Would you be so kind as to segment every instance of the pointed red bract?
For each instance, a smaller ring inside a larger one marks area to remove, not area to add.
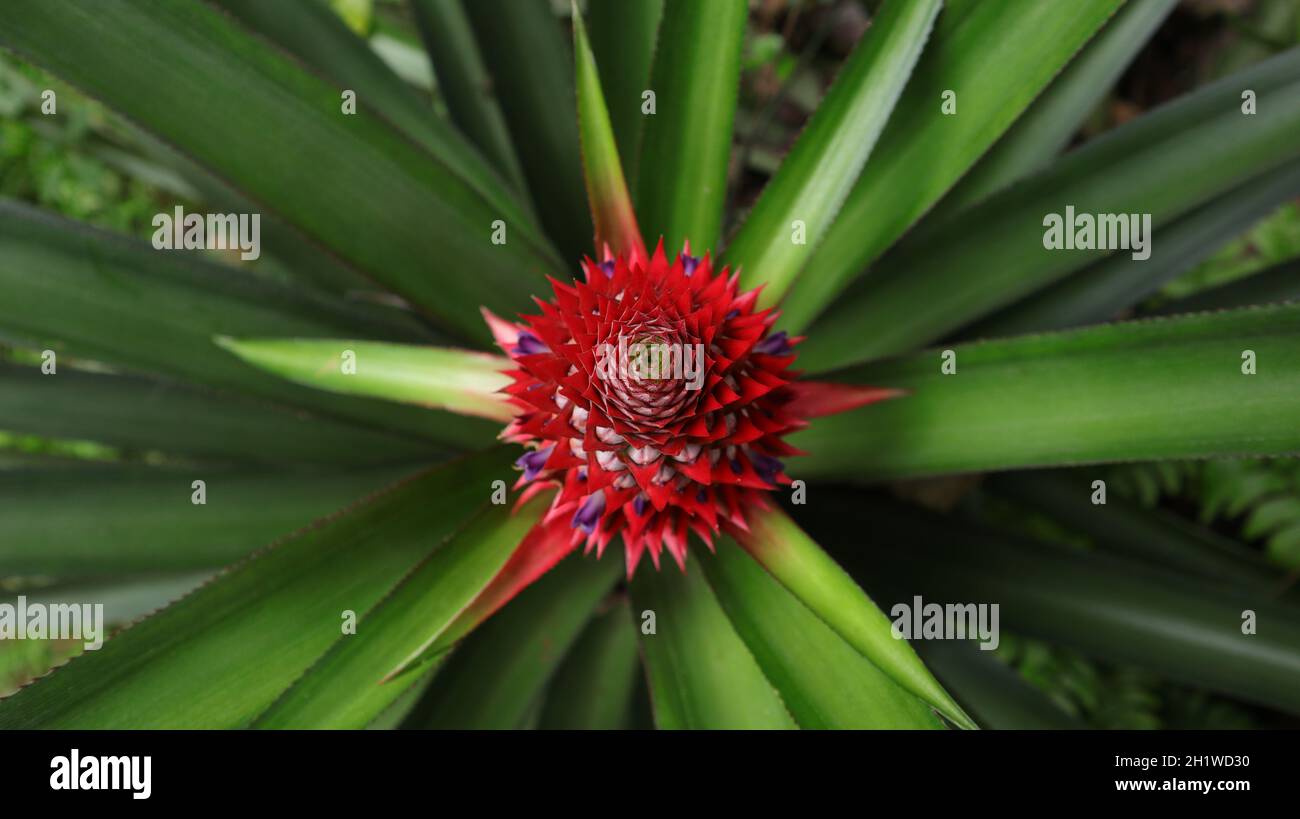
[[[792,396],[786,410],[806,419],[841,413],[880,401],[902,396],[906,394],[903,390],[888,388],[871,387],[825,382],[800,381],[791,385]]]

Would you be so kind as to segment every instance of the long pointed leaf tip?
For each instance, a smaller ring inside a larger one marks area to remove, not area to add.
[[[646,249],[638,224],[627,185],[595,62],[580,13],[575,2],[573,9],[577,103],[583,167],[594,226],[596,255],[603,260],[622,254],[634,259],[645,259]]]

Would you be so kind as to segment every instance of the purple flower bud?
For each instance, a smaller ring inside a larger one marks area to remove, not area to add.
[[[524,479],[531,482],[542,470],[554,447],[554,445],[531,451],[522,456],[515,461],[515,465],[524,470]]]
[[[760,453],[751,453],[751,462],[753,463],[755,470],[764,481],[773,485],[777,484],[776,477],[783,469],[783,465],[781,461],[773,457]]]
[[[605,509],[605,497],[602,489],[590,495],[576,512],[571,523],[572,527],[579,529],[588,534],[592,534]]]
[[[633,503],[635,512],[639,516],[645,515],[647,504],[647,500],[644,494],[638,494]]]
[[[780,331],[769,336],[760,342],[753,348],[755,352],[769,355],[782,356],[792,355],[793,349],[788,340],[788,334],[784,331]]]
[[[517,355],[529,355],[550,352],[549,347],[529,331],[521,331],[518,336],[515,349],[514,347],[512,354]]]
[[[612,278],[615,272],[615,262],[613,259],[609,259],[598,264],[599,269],[605,274],[607,278]]]
[[[683,267],[684,275],[689,278],[695,272],[700,262],[700,258],[681,253],[679,257]]]

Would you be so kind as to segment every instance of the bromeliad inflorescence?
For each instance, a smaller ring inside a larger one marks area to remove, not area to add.
[[[661,242],[649,259],[636,240],[630,253],[582,263],[583,278],[568,284],[552,279],[553,299],[538,302],[542,312],[512,323],[484,311],[497,341],[515,365],[507,395],[519,412],[502,436],[530,448],[516,463],[522,472],[518,485],[559,487],[542,526],[571,528],[570,543],[601,553],[616,534],[622,536],[629,576],[647,550],[656,568],[665,549],[684,569],[690,531],[710,545],[720,529],[737,534],[746,530],[746,510],[767,507],[766,492],[790,482],[781,459],[801,453],[781,437],[805,426],[807,417],[850,409],[890,395],[890,391],[794,381],[795,345],[800,339],[772,329],[778,315],[773,309],[756,309],[759,290],[739,291],[737,274],[715,270],[710,256],[692,257],[689,246],[669,262]]]

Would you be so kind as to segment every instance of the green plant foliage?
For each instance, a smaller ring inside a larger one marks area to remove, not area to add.
[[[109,161],[121,155],[113,151],[111,116],[103,107],[81,96],[72,88],[41,71],[25,66],[6,57],[0,57],[0,182],[0,195],[28,201],[97,226],[143,237],[151,233],[150,219],[158,211],[163,192],[142,173],[131,173]],[[56,91],[68,116],[52,121],[40,114],[41,92],[48,87]]]
[[[635,167],[638,211],[649,237],[664,236],[666,249],[675,253],[687,240],[699,251],[711,249],[720,236],[739,79],[739,55],[742,47],[746,3],[741,0],[718,0],[709,4],[682,0],[666,0],[649,88],[655,92],[656,114],[645,123]]]
[[[1300,710],[1300,425],[1300,26],[1289,0],[1215,6],[1181,42],[1189,10],[1171,0],[907,0],[765,3],[738,0],[36,0],[6,4],[0,29],[0,602],[104,602],[106,642],[0,640],[0,728],[697,729],[1226,728],[1291,726]],[[701,335],[711,358],[703,400],[674,404],[638,384],[596,385],[594,338],[662,326],[646,306],[665,288],[635,263],[662,238],[682,298],[661,303],[673,332]],[[1065,209],[1151,216],[1151,257],[1112,247],[1060,252],[1044,244],[1045,215]],[[1000,606],[999,644],[896,633],[895,604],[917,596]],[[222,241],[156,248],[157,216],[257,214],[263,245],[248,259]],[[586,255],[621,289],[608,314],[570,283]],[[737,277],[703,284],[694,258],[708,254]],[[637,527],[662,525],[665,549],[641,553]],[[794,351],[787,387],[766,366]],[[646,417],[614,412],[625,392]],[[604,266],[606,246],[634,262]],[[539,309],[561,320],[523,326]]]
[[[931,33],[942,0],[887,4],[863,42],[848,61],[794,147],[728,246],[725,260],[743,269],[742,280],[748,287],[764,285],[763,298],[767,305],[780,301],[831,226],[873,150]]]
[[[430,546],[452,532],[482,494],[481,487],[501,471],[501,452],[452,463],[396,486],[357,505],[351,513],[322,521],[244,561],[158,615],[142,621],[94,652],[87,652],[53,677],[48,685],[31,686],[0,702],[0,727],[107,727],[124,724],[140,727],[237,727],[246,726],[343,634],[340,612],[365,612],[420,560]]]
[[[1281,306],[1112,324],[1058,333],[958,345],[948,351],[930,350],[837,372],[833,377],[846,383],[888,385],[908,391],[906,396],[824,419],[791,440],[813,453],[800,463],[800,474],[807,477],[894,478],[953,472],[1152,458],[1179,458],[1300,452],[1300,431],[1294,422],[1297,408],[1285,409],[1291,395],[1300,400],[1300,384],[1286,385],[1300,374],[1287,366],[1300,324],[1300,305]],[[1246,349],[1280,367],[1269,380],[1243,373]],[[945,359],[956,371],[945,374]]]
[[[1161,683],[1157,676],[1135,669],[1098,664],[1073,651],[1025,638],[1006,636],[997,653],[998,659],[1010,665],[1028,682],[1046,693],[1058,707],[1094,728],[1128,730],[1145,730],[1165,728],[1244,729],[1256,727],[1256,720],[1248,708],[1194,689]]]
[[[1292,570],[1300,569],[1300,465],[1294,460],[1273,460],[1219,460],[1173,468],[1171,464],[1155,463],[1116,467],[1111,478],[1117,491],[1151,508],[1163,498],[1180,498],[1197,505],[1202,523],[1217,523],[1238,532],[1243,540],[1261,544],[1269,561]]]
[[[1227,243],[1211,257],[1163,289],[1163,294],[1172,298],[1184,297],[1205,289],[1245,279],[1274,264],[1300,258],[1300,203],[1291,202],[1284,205],[1239,237]]]

